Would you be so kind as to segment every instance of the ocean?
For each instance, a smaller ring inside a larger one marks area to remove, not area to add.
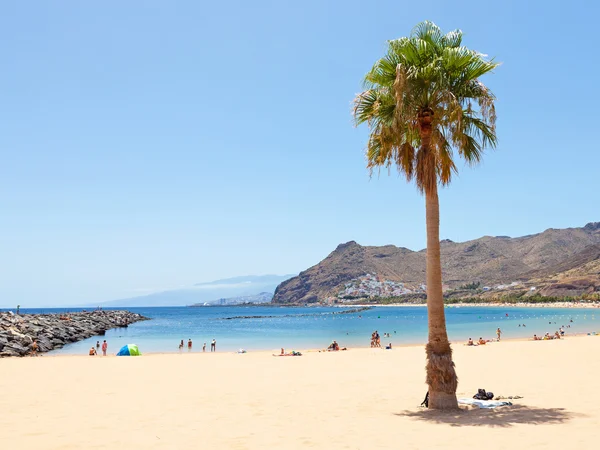
[[[70,344],[49,354],[85,354],[97,341],[106,339],[112,354],[125,344],[137,344],[142,352],[178,352],[179,342],[183,339],[187,347],[187,340],[192,339],[194,352],[201,351],[204,342],[209,352],[211,339],[216,339],[217,351],[258,350],[271,350],[279,352],[282,347],[287,350],[314,348],[325,348],[335,339],[343,347],[369,347],[371,333],[377,329],[382,338],[382,344],[404,345],[425,343],[427,339],[427,312],[424,306],[404,307],[385,306],[347,314],[338,313],[351,308],[331,307],[310,307],[239,306],[235,307],[170,307],[126,308],[153,319],[108,331],[105,335]],[[449,338],[453,341],[466,341],[469,337],[491,339],[496,337],[496,328],[501,327],[503,339],[531,337],[535,334],[553,333],[564,325],[567,334],[595,332],[600,331],[600,310],[572,308],[464,307],[449,307],[445,309]],[[57,313],[67,309],[22,309],[21,313]]]

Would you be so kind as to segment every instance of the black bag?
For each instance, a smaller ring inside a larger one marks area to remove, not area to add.
[[[428,408],[429,398],[429,391],[427,391],[425,398],[421,404],[420,406],[426,406],[424,407]]]
[[[473,397],[473,398],[479,400],[491,400],[494,398],[494,394],[491,392],[486,392],[485,389],[478,389],[477,395],[476,393]]]

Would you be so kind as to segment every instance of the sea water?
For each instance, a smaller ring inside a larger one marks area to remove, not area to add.
[[[212,339],[216,339],[216,351],[259,350],[272,350],[277,352],[283,347],[286,351],[313,348],[325,348],[335,339],[343,347],[369,347],[371,334],[378,330],[382,344],[404,345],[425,343],[427,339],[427,310],[425,306],[398,307],[388,306],[344,314],[338,313],[354,308],[328,307],[306,307],[238,306],[234,307],[168,307],[126,308],[152,319],[132,324],[128,327],[108,330],[104,336],[93,337],[55,350],[50,354],[87,354],[89,348],[106,339],[109,346],[109,353],[116,353],[124,344],[137,344],[142,352],[178,352],[179,342],[184,339],[186,353],[188,338],[193,341],[193,352],[200,352],[205,342],[209,352]],[[502,328],[502,339],[531,337],[535,334],[542,336],[546,333],[554,333],[563,325],[567,334],[600,332],[600,309],[575,308],[460,307],[445,307],[448,334],[451,341],[465,341],[469,338],[496,339],[496,328]],[[64,312],[64,309],[22,309],[22,313],[49,313]]]

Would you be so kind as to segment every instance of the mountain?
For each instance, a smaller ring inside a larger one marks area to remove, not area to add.
[[[199,303],[215,303],[224,298],[251,296],[266,292],[272,294],[278,284],[292,277],[294,275],[263,275],[261,276],[242,276],[201,283],[183,288],[167,290],[147,295],[105,302],[101,306],[121,306],[125,307],[148,306],[184,306]]]
[[[600,222],[586,224],[583,228],[550,229],[538,234],[514,238],[503,236],[485,236],[475,240],[459,243],[448,240],[441,241],[442,268],[444,283],[449,290],[473,283],[483,286],[501,286],[505,283],[526,286],[530,280],[537,280],[545,285],[563,278],[592,277],[587,286],[595,286],[594,262],[598,256],[596,246],[600,246]],[[380,247],[366,246],[351,241],[340,245],[320,263],[281,283],[275,291],[273,303],[310,303],[333,297],[339,298],[348,292],[355,296],[376,294],[384,288],[385,292],[423,292],[425,280],[425,266],[426,250],[415,251],[390,245]],[[373,279],[365,278],[366,274],[375,275]]]

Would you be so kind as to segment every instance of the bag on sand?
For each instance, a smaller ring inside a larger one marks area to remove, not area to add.
[[[473,396],[473,399],[482,400],[491,400],[494,398],[494,394],[491,392],[486,392],[485,389],[478,389],[478,393]]]
[[[429,391],[427,391],[425,398],[421,404],[420,406],[426,406],[424,407],[428,408],[429,398]]]

